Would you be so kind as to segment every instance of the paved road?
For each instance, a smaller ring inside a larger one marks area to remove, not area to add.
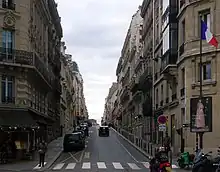
[[[50,168],[43,171],[57,171],[64,172],[68,171],[79,172],[83,171],[96,172],[113,172],[117,171],[118,172],[122,171],[124,172],[133,171],[137,171],[144,172],[149,171],[149,166],[148,159],[144,156],[138,151],[117,135],[114,131],[110,131],[110,137],[99,137],[97,134],[97,128],[93,126],[90,130],[90,136],[87,140],[87,147],[82,151],[66,153],[62,153],[60,157],[56,161]],[[181,171],[183,170],[177,169],[172,170],[175,171]]]

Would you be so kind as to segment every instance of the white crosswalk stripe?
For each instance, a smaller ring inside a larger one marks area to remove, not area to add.
[[[90,168],[106,169],[113,168],[117,170],[129,169],[133,170],[137,171],[135,170],[145,169],[149,169],[150,165],[149,162],[134,163],[130,163],[112,162],[114,163],[100,162],[94,163],[88,162],[85,162],[81,163],[59,163],[54,165],[51,169],[56,171],[65,169],[66,170],[82,169],[92,169]],[[38,164],[37,166],[32,169],[37,170],[38,170],[42,168],[41,166],[40,168]],[[179,168],[178,166],[173,164],[172,167],[172,169],[176,169]],[[45,164],[46,166],[46,161]]]
[[[40,167],[38,163],[33,169],[36,170],[43,168],[41,166]],[[48,164],[46,163],[48,162],[44,162],[44,165]]]
[[[91,167],[91,163],[89,162],[84,162],[82,166],[82,169],[90,169]]]
[[[76,163],[69,163],[65,169],[70,170],[74,169],[76,165]]]
[[[132,170],[139,170],[140,168],[134,163],[127,163]]]
[[[97,165],[99,169],[106,169],[107,168],[105,164],[105,162],[97,162]]]
[[[60,163],[56,165],[53,169],[54,170],[58,170],[62,169],[65,164],[66,163]]]
[[[124,169],[121,164],[117,162],[114,162],[112,163],[115,169]]]

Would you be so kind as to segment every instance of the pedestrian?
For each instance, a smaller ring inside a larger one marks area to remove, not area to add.
[[[171,149],[170,150],[171,139],[166,131],[166,135],[164,139],[164,143],[165,151],[167,152],[167,156],[168,154]]]
[[[39,144],[38,152],[39,154],[39,167],[42,167],[40,166],[44,167],[45,157],[46,152],[47,148],[46,144],[44,140],[42,140]]]

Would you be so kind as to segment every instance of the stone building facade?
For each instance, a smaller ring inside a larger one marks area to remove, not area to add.
[[[44,1],[39,0],[39,1],[30,0],[14,4],[13,1],[1,1],[0,8],[0,13],[1,31],[0,38],[1,42],[0,69],[0,86],[1,90],[0,95],[0,124],[5,132],[10,128],[14,130],[20,129],[16,132],[21,133],[28,128],[30,129],[29,135],[31,139],[26,142],[29,142],[33,139],[35,143],[40,139],[45,139],[49,141],[60,135],[60,97],[61,93],[60,76],[61,65],[60,58],[60,45],[63,34],[56,3],[52,0]]]

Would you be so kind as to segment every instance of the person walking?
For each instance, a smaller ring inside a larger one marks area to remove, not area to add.
[[[47,148],[45,141],[41,141],[39,144],[39,150],[38,148],[39,158],[39,167],[44,167],[45,157],[46,152]]]

